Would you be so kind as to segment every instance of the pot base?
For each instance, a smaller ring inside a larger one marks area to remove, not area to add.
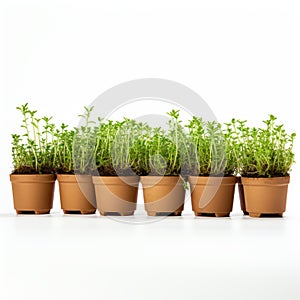
[[[276,217],[283,217],[283,213],[272,213],[268,214],[264,213],[255,213],[249,212],[249,216],[254,218],[267,217],[265,218]]]
[[[124,212],[104,212],[100,211],[100,215],[103,216],[130,216],[134,214],[134,211]]]
[[[194,212],[195,216],[213,217],[229,217],[230,215],[230,213],[206,213]]]
[[[34,215],[49,214],[50,212],[50,210],[46,209],[48,210],[16,210],[16,213],[19,214],[27,214]]]
[[[151,211],[147,211],[147,215],[150,216],[181,216],[182,212],[183,211],[167,212],[159,212]]]
[[[79,214],[84,215],[91,214],[95,214],[96,210],[63,210],[64,214]]]

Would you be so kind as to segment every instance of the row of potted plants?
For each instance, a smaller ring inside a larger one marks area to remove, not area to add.
[[[248,127],[246,121],[235,120],[223,125],[215,121],[206,121],[195,116],[184,126],[179,117],[179,111],[172,110],[169,114],[168,129],[150,127],[148,124],[125,118],[121,121],[104,121],[99,118],[97,123],[90,121],[92,109],[85,107],[85,113],[81,116],[85,123],[79,128],[70,128],[63,123],[58,129],[49,117],[40,117],[25,104],[17,108],[22,113],[23,119],[21,126],[25,134],[13,134],[12,153],[14,170],[10,176],[13,189],[14,205],[17,213],[49,213],[52,207],[55,179],[59,182],[61,205],[64,213],[77,213],[86,214],[95,213],[97,207],[101,215],[132,215],[136,208],[139,180],[142,184],[146,212],[149,216],[166,215],[181,215],[184,207],[185,193],[189,185],[193,210],[196,216],[206,215],[219,217],[228,216],[232,210],[235,185],[238,184],[242,210],[253,217],[275,214],[281,216],[285,210],[290,168],[294,161],[293,146],[295,134],[288,134],[282,125],[276,125],[276,118],[272,115],[266,120],[263,128]]]

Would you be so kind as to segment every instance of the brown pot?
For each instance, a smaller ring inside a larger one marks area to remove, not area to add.
[[[37,174],[31,175],[11,174],[10,178],[12,186],[14,205],[17,214],[48,214],[52,208],[53,204],[53,200],[55,183],[55,175],[51,174],[43,174],[41,175]]]
[[[287,176],[285,177],[263,178],[252,178],[242,177],[242,182],[244,189],[246,206],[250,216],[253,217],[259,217],[263,214],[274,215],[278,216],[282,216],[285,211],[286,207],[286,201],[289,181],[291,177]]]
[[[241,177],[236,177],[238,185],[238,189],[240,201],[240,205],[241,209],[242,210],[244,215],[249,215],[249,213],[247,211],[245,202],[244,189],[243,184],[241,182]]]
[[[66,214],[94,214],[96,210],[96,204],[94,187],[91,175],[76,175],[58,174],[57,177],[59,184],[60,199],[62,211]]]
[[[236,177],[228,177],[190,176],[189,179],[191,190],[192,208],[196,216],[206,216],[227,217],[229,216],[233,206],[234,193],[236,180]]]
[[[116,215],[127,216],[133,214],[136,208],[138,190],[139,178],[138,176],[93,176],[93,181],[95,188],[97,207],[101,215]]]
[[[143,188],[144,201],[145,209],[149,216],[170,215],[180,216],[184,208],[185,192],[182,180],[177,176],[142,176],[141,181]]]

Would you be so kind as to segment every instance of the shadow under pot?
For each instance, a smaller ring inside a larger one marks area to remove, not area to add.
[[[137,201],[139,178],[138,176],[93,176],[92,178],[95,189],[96,197],[97,208],[100,214],[104,216],[115,215],[126,216],[133,215],[136,209]]]
[[[229,217],[231,211],[232,211],[234,196],[235,186],[236,182],[236,178],[232,176],[228,177],[196,176],[190,176],[189,180],[191,192],[192,208],[194,212],[195,216]]]
[[[290,176],[284,177],[262,178],[254,178],[242,177],[241,180],[244,188],[245,200],[246,207],[248,212],[251,217],[259,217],[263,216],[276,217],[282,217],[283,213],[285,212],[288,187],[290,180]]]
[[[242,210],[244,215],[249,215],[248,211],[247,211],[245,202],[244,189],[243,185],[241,181],[241,177],[239,176],[240,177],[236,177],[238,185],[238,190],[239,194],[240,204],[241,210]]]
[[[92,176],[88,175],[76,175],[58,174],[57,177],[59,184],[60,199],[62,211],[66,214],[94,214],[96,210],[96,204],[94,186],[92,180]]]
[[[150,216],[180,216],[184,208],[185,195],[185,191],[183,183],[179,176],[141,176],[141,182],[143,187],[144,203],[145,209],[149,217]]]
[[[12,186],[14,205],[17,214],[48,214],[53,206],[53,202],[55,183],[56,176],[52,174],[11,174],[10,179]]]

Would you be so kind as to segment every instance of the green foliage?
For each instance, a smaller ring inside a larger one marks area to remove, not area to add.
[[[185,167],[189,160],[188,149],[188,141],[179,117],[179,111],[173,110],[167,114],[171,117],[168,123],[168,131],[164,130],[160,127],[152,128],[144,124],[143,129],[140,135],[135,141],[130,150],[130,154],[132,159],[132,167],[137,174],[140,175],[175,176],[180,174],[183,167]]]
[[[226,176],[233,175],[235,170],[235,165],[234,160],[231,155],[232,142],[231,137],[229,132],[223,133],[221,124],[215,121],[204,121],[202,118],[194,117],[189,121],[187,126],[189,129],[189,133],[192,144],[190,148],[192,160],[191,171],[192,175],[207,176],[211,175],[214,176]]]
[[[39,118],[36,117],[37,111],[30,110],[28,107],[28,103],[16,108],[22,113],[23,118],[21,127],[25,133],[21,134],[12,134],[12,154],[14,170],[13,171],[14,174],[34,174],[53,173],[53,165],[55,158],[55,153],[53,145],[53,141],[55,138],[55,125],[50,122],[52,118],[45,117]]]
[[[99,117],[98,124],[90,120],[93,108],[84,107],[84,114],[79,116],[83,118],[84,123],[81,127],[71,129],[64,123],[58,128],[51,122],[52,118],[44,117],[40,118],[36,116],[37,112],[29,109],[27,103],[17,108],[22,114],[23,118],[21,127],[25,133],[12,135],[12,155],[15,174],[33,174],[54,173],[79,174],[97,173],[103,176],[128,175],[143,175],[174,176],[178,175],[221,176],[231,176],[239,173],[243,176],[262,177],[287,176],[294,161],[293,145],[296,133],[288,134],[282,125],[276,125],[276,118],[272,115],[264,122],[264,128],[251,128],[246,125],[246,121],[233,119],[222,128],[221,124],[215,121],[206,121],[194,116],[186,126],[190,134],[186,133],[180,119],[178,110],[173,110],[168,113],[169,119],[167,130],[157,127],[152,128],[148,124],[125,118],[121,121],[103,121]]]
[[[234,119],[227,125],[232,131],[236,144],[234,155],[236,159],[239,173],[243,176],[252,177],[269,177],[288,176],[294,160],[293,146],[296,133],[288,134],[282,125],[276,125],[276,116],[270,115],[269,119],[262,121],[265,125],[264,128],[246,127],[246,121],[236,120]]]
[[[56,136],[55,147],[56,155],[55,168],[57,173],[68,174],[88,174],[92,171],[93,156],[93,152],[95,145],[95,140],[94,131],[92,127],[93,121],[90,120],[91,113],[93,108],[84,107],[84,114],[78,116],[84,120],[84,124],[78,128],[68,129],[68,125],[62,124],[59,130],[57,130],[55,136]]]
[[[99,124],[93,129],[96,137],[96,141],[94,149],[94,162],[99,174],[104,176],[117,175],[134,175],[132,168],[134,158],[131,156],[134,151],[138,152],[138,149],[131,150],[136,143],[136,141],[144,132],[148,126],[142,123],[127,118],[122,121],[116,121],[108,120],[106,123],[99,119]]]
[[[94,167],[93,160],[94,156],[95,140],[95,130],[94,126],[95,122],[90,120],[91,114],[94,108],[94,107],[89,108],[84,106],[84,114],[78,116],[83,119],[84,123],[80,128],[76,128],[75,130],[73,144],[73,156],[74,172],[82,174],[90,174]]]
[[[67,125],[63,123],[60,128],[61,129],[57,129],[55,134],[56,138],[55,145],[55,171],[60,174],[74,174],[73,159],[73,145],[76,129],[72,130],[69,130]]]

